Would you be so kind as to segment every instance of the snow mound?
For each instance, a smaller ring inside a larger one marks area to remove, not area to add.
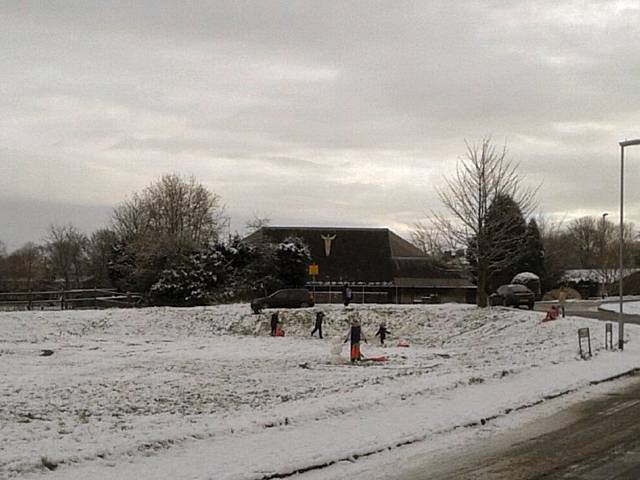
[[[514,276],[511,283],[518,283],[530,281],[538,281],[540,280],[539,276],[531,272],[521,272]]]

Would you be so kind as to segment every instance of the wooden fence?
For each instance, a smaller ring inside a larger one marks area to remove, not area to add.
[[[123,308],[141,306],[141,295],[129,293],[123,294],[114,289],[71,289],[69,290],[33,291],[23,292],[10,292],[0,293],[0,311],[15,310],[54,310],[77,309],[90,309],[119,307]]]

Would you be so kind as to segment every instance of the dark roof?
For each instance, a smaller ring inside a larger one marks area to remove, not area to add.
[[[417,257],[426,258],[423,252],[417,247],[389,230],[387,230],[392,257]]]
[[[429,277],[430,278],[447,278],[452,279],[461,277],[460,271],[448,269],[442,265],[432,261],[429,257],[393,257],[392,260],[394,275],[396,277],[421,278]]]
[[[362,282],[393,282],[401,277],[415,279],[411,283],[428,278],[431,285],[436,278],[439,284],[446,283],[451,285],[470,284],[465,280],[461,280],[460,272],[448,270],[436,264],[423,254],[418,248],[386,228],[309,227],[264,227],[245,238],[247,242],[257,244],[265,242],[278,243],[289,237],[298,237],[309,247],[312,259],[319,267],[318,281]],[[325,243],[322,236],[334,236],[328,257],[325,252]]]
[[[390,260],[391,251],[388,239],[388,229],[376,228],[336,228],[314,227],[264,227],[245,239],[251,243],[268,241],[276,243],[282,241],[288,237],[299,237],[309,248],[313,262],[319,265],[319,274],[317,280],[326,280],[352,282],[392,281],[392,272]],[[325,243],[322,236],[332,236],[336,236],[331,242],[329,256],[325,252]]]

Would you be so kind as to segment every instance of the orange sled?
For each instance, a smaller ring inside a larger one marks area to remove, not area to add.
[[[387,361],[387,357],[385,356],[379,356],[375,357],[368,357],[361,359],[364,361],[382,362]]]

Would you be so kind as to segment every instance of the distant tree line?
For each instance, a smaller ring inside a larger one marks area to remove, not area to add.
[[[164,176],[114,209],[109,225],[88,235],[81,232],[73,225],[51,225],[42,244],[28,243],[10,253],[0,242],[0,291],[25,291],[41,289],[98,288],[116,288],[120,290],[141,293],[150,305],[200,305],[215,301],[229,301],[246,298],[284,287],[303,286],[310,258],[308,248],[297,238],[286,239],[280,244],[250,245],[241,241],[237,235],[232,237],[222,235],[224,207],[219,196],[208,190],[193,177],[187,178],[172,174]],[[267,218],[250,221],[258,227],[268,223]]]

